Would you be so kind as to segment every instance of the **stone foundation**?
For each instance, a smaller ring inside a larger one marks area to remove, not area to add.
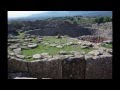
[[[8,60],[8,72],[26,72],[31,74],[31,76],[39,79],[44,78],[61,79],[112,79],[112,55],[107,55],[109,56],[100,55],[102,56],[88,57],[89,58],[83,57],[76,57],[62,58],[54,58],[44,61],[39,61],[41,60],[35,61],[29,61],[29,62],[21,60],[11,59]]]

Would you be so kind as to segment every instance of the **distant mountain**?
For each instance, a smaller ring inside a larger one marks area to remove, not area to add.
[[[54,17],[58,17],[71,16],[81,15],[82,16],[112,16],[112,11],[49,11],[51,12],[47,12],[40,14],[34,14],[27,17],[17,18],[10,18],[7,20],[15,20],[13,19],[22,20],[38,20],[39,19],[40,20],[49,18]]]

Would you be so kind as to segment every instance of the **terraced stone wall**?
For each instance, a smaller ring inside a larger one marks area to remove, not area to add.
[[[31,76],[39,79],[44,78],[61,79],[112,79],[112,55],[109,55],[107,56],[102,55],[98,57],[96,56],[91,58],[81,57],[71,57],[62,59],[60,58],[57,59],[53,58],[49,60],[43,61],[34,61],[28,62],[19,60],[11,59],[8,60],[8,71],[11,72],[27,72],[31,73]]]

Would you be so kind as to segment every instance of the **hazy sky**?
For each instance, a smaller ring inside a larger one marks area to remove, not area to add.
[[[8,11],[8,18],[23,17],[28,16],[33,14],[42,13],[49,12],[47,11]]]

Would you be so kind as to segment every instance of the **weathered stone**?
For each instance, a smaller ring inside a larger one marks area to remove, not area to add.
[[[36,79],[38,78],[28,77],[16,77],[13,79]]]
[[[42,53],[40,54],[42,58],[52,58],[52,56],[51,56],[47,53]]]
[[[29,70],[29,71],[32,75],[33,76],[38,78],[39,79],[44,78],[42,77],[46,78],[61,79],[62,77],[62,72],[61,68],[62,70],[61,60],[55,59],[51,59],[48,61],[36,61],[28,62]]]
[[[51,78],[40,78],[43,79],[53,79]]]
[[[58,45],[56,44],[50,44],[49,46],[50,46],[54,47]]]
[[[21,54],[21,48],[17,48],[13,50],[15,54]]]
[[[110,56],[106,55],[101,55],[101,56],[94,58],[90,58],[86,59],[86,70],[85,79],[112,79],[112,56],[108,55]]]
[[[105,40],[107,41],[103,41],[103,43],[110,44],[112,44],[112,40]]]
[[[17,58],[24,59],[26,57],[23,55],[16,55]]]
[[[59,48],[63,48],[63,46],[59,45],[55,47]]]
[[[30,49],[26,46],[21,46],[19,47],[23,50],[25,50]]]
[[[19,39],[8,39],[9,44],[10,43],[14,43],[19,42]]]
[[[43,57],[39,54],[34,54],[32,58],[35,59],[41,59]]]
[[[90,47],[88,46],[81,46],[82,49],[86,49]]]
[[[62,55],[66,55],[69,54],[65,51],[60,51],[59,54]]]
[[[15,54],[16,53],[11,53],[13,52],[9,53],[10,56],[14,56]]]
[[[110,54],[112,54],[112,49],[106,49],[106,53],[107,52]]]
[[[98,55],[102,55],[103,53],[103,52],[98,50],[94,50],[89,52],[88,53],[88,54],[98,56]]]
[[[82,58],[70,57],[72,58],[70,58],[63,60],[62,67],[62,79],[84,79],[85,78],[84,74],[85,76],[85,60]]]
[[[69,42],[65,44],[68,46],[73,45],[73,42]]]
[[[11,49],[15,49],[18,48],[18,44],[15,44],[8,47]]]
[[[14,57],[15,58],[12,58],[8,59],[8,72],[19,72],[17,71],[22,72],[28,72],[28,67],[26,62],[22,60],[20,60]]]
[[[34,43],[29,43],[28,46],[30,48],[36,48],[38,45]]]
[[[23,40],[28,41],[32,41],[32,39],[30,38],[26,38]]]

